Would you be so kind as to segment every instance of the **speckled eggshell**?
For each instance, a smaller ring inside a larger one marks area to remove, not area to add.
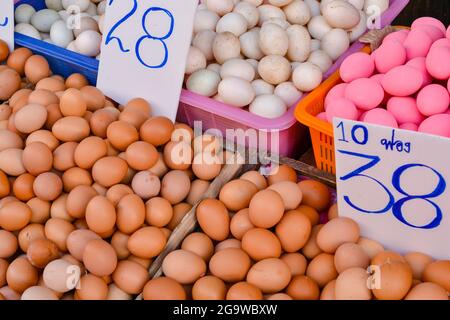
[[[379,72],[384,74],[388,72],[392,69],[399,66],[403,65],[406,61],[406,50],[400,42],[396,41],[389,41],[384,43],[376,50],[372,54],[375,64],[376,68]]]
[[[450,138],[450,114],[437,114],[439,115],[434,115],[430,117],[423,121],[419,127],[418,131],[420,132],[432,134]]]
[[[358,52],[351,55],[345,59],[340,68],[341,79],[348,83],[360,78],[369,78],[373,73],[375,69],[375,64],[372,56],[366,53],[362,52]]]
[[[365,114],[364,118],[364,122],[374,124],[385,126],[389,127],[398,128],[398,124],[395,118],[391,113],[384,109],[380,108],[376,108],[369,111]]]
[[[421,72],[414,68],[410,66],[398,66],[388,72],[384,77],[382,81],[382,85],[385,91],[390,94],[394,96],[409,96],[415,93],[422,87],[423,81],[423,77]]]
[[[380,105],[383,100],[384,96],[384,92],[382,87],[379,83],[372,79],[368,78],[363,78],[355,80],[348,85],[345,90],[345,97],[349,100],[353,102],[359,109],[366,110],[370,110]]]
[[[328,122],[332,123],[334,117],[352,120],[357,120],[359,115],[358,111],[354,103],[347,99],[343,98],[339,98],[330,102],[326,111],[326,118]]]
[[[387,109],[395,118],[399,124],[408,123],[420,124],[425,118],[419,111],[417,107],[416,100],[411,97],[393,97],[389,99],[387,105]]]

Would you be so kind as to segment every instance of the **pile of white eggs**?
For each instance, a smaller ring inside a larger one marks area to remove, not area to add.
[[[45,0],[46,9],[36,11],[30,4],[22,4],[17,7],[15,11],[15,31],[37,39],[42,40],[47,42],[90,57],[98,57],[100,53],[102,34],[103,18],[107,2],[103,0]]]
[[[189,91],[215,99],[226,104],[241,108],[247,108],[250,112],[266,118],[277,118],[281,116],[302,97],[303,92],[310,92],[321,84],[323,75],[342,54],[366,31],[368,18],[373,19],[373,13],[381,14],[389,8],[389,0],[283,0],[201,0],[197,11],[194,26],[194,33],[186,67],[186,87]]]

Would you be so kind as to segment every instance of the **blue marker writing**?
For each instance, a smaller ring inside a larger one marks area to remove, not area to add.
[[[4,22],[2,23],[0,23],[0,27],[4,27],[8,25],[9,20],[8,17],[5,17]]]
[[[127,20],[136,12],[138,7],[137,0],[133,0],[134,2],[133,8],[111,28],[107,35],[105,42],[106,45],[109,45],[112,40],[116,40],[118,43],[119,49],[123,52],[130,52],[130,49],[125,48],[121,39],[120,38],[113,35],[117,28]],[[113,4],[114,0],[110,0],[108,4],[110,6]]]
[[[391,139],[389,140],[385,138],[380,141],[381,145],[384,146],[387,151],[389,150],[393,152],[394,148],[399,152],[411,153],[411,143],[409,142],[403,142],[400,140],[396,140],[395,135],[396,130],[392,130],[392,132]]]

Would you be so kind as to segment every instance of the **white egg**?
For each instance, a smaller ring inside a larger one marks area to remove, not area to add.
[[[92,30],[88,30],[83,32],[76,38],[75,43],[77,49],[79,53],[92,57],[97,56],[100,52],[102,37],[98,32]]]
[[[259,61],[254,59],[246,59],[247,62],[254,68],[255,72],[255,79],[259,79],[261,78],[258,71]]]
[[[246,19],[247,23],[247,28],[250,29],[254,27],[258,24],[259,18],[259,12],[256,6],[251,3],[247,2],[240,2],[234,7],[233,11],[240,14]]]
[[[53,43],[56,45],[64,48],[68,46],[70,42],[74,41],[74,35],[72,31],[68,28],[66,24],[63,20],[59,20],[54,23],[51,28],[50,33],[50,37]]]
[[[230,32],[238,37],[247,31],[248,24],[246,19],[240,13],[231,12],[221,17],[217,24],[216,29],[216,33]]]
[[[252,82],[252,85],[254,89],[255,93],[256,96],[265,95],[269,94],[269,95],[274,93],[274,91],[275,87],[261,79],[257,79]]]
[[[234,6],[234,2],[231,0],[207,0],[206,3],[207,8],[221,16],[231,12],[233,10]]]
[[[274,93],[274,94],[282,99],[286,105],[287,107],[292,106],[297,103],[300,99],[302,95],[302,94],[295,86],[292,82],[285,82],[280,84],[275,88]]]
[[[203,10],[197,10],[196,13],[194,23],[194,33],[198,33],[200,31],[204,30],[208,30],[215,31],[218,20],[219,21],[220,17],[215,12],[205,9]]]
[[[86,11],[85,12],[89,14],[91,16],[97,15],[97,6],[93,3],[91,2],[88,7]]]
[[[40,32],[40,35],[41,39],[46,39],[50,38],[50,33]]]
[[[43,41],[50,44],[54,44],[50,38],[46,38],[41,41]]]
[[[220,76],[215,72],[207,69],[203,69],[195,72],[191,74],[188,78],[186,83],[186,87],[188,90],[201,95],[210,97],[215,95],[218,91],[218,86],[221,80]]]
[[[220,75],[221,65],[220,65],[216,63],[212,63],[207,66],[207,70],[213,71],[217,73],[219,75]]]
[[[262,25],[262,27],[266,24],[270,23],[275,24],[279,26],[283,29],[286,30],[290,25],[290,23],[284,19],[278,18],[269,18],[269,19],[265,21]]]
[[[58,12],[58,13],[60,17],[63,21],[67,21],[68,19],[71,15],[65,10],[62,10]]]
[[[360,21],[360,15],[358,10],[352,5],[345,0],[336,0],[327,4],[322,11],[324,17],[329,25],[334,28],[339,28],[347,30],[352,28],[356,26]]]
[[[364,8],[365,0],[346,0],[351,4],[358,10],[363,10]]]
[[[287,5],[293,1],[294,0],[268,0],[268,3],[275,6],[280,7],[286,6]]]
[[[240,78],[233,77],[229,77],[221,81],[218,88],[219,95],[223,101],[227,104],[238,107],[243,107],[248,105],[252,102],[255,97],[255,93],[251,83],[247,81]]]
[[[213,96],[212,98],[216,101],[220,102],[221,103],[225,103],[221,97],[217,94],[218,95]]]
[[[52,9],[56,11],[59,11],[63,9],[62,2],[62,0],[45,0],[46,7],[49,9]]]
[[[292,25],[287,29],[287,33],[289,41],[289,46],[287,56],[292,61],[303,62],[307,59],[310,54],[311,50],[311,37],[306,27],[299,25]]]
[[[41,40],[41,37],[39,31],[31,25],[26,23],[20,23],[16,25],[15,24],[14,31],[16,32],[33,38]]]
[[[66,48],[66,49],[74,52],[78,52],[78,50],[76,46],[75,41],[72,41]]]
[[[364,11],[368,14],[370,14],[374,12],[373,9],[369,8],[372,6],[377,6],[380,11],[380,13],[382,13],[386,11],[389,7],[389,0],[365,0],[364,9]]]
[[[321,41],[316,39],[312,39],[311,42],[311,52],[313,52],[319,50],[321,46]]]
[[[360,38],[366,32],[367,28],[367,18],[366,14],[362,11],[360,11],[360,20],[359,24],[350,30],[349,31],[349,37],[351,42],[353,42]]]
[[[281,117],[286,111],[286,105],[282,99],[275,95],[261,95],[256,97],[249,107],[249,111],[252,113],[265,118],[273,119]]]
[[[101,53],[99,53],[95,58],[96,60],[100,60],[101,58]]]
[[[320,3],[316,0],[305,0],[305,2],[308,6],[310,10],[311,16],[316,16],[321,14],[320,7]]]
[[[287,32],[284,29],[277,25],[272,23],[266,23],[261,27],[259,41],[259,45],[262,52],[266,55],[279,55],[283,56],[287,53],[289,46],[289,40]]]
[[[74,32],[75,37],[77,37],[83,32],[87,30],[99,31],[99,27],[98,24],[93,18],[89,17],[84,17],[80,19],[80,25],[73,29],[73,34]]]
[[[106,9],[107,5],[107,2],[108,1],[104,0],[100,2],[97,7],[97,14],[101,16],[105,14]]]
[[[15,10],[14,16],[15,18],[15,23],[26,23],[30,24],[31,18],[36,11],[31,5],[27,4],[20,4]]]
[[[98,24],[99,29],[102,34],[104,33],[104,18],[105,16],[103,15],[99,17]]]
[[[220,71],[220,75],[222,79],[230,77],[235,77],[243,79],[250,82],[254,80],[255,76],[255,71],[252,65],[248,62],[238,58],[234,58],[236,59],[231,59],[226,61],[222,66]]]
[[[295,0],[285,7],[283,9],[288,21],[292,24],[295,24],[306,25],[312,17],[311,12],[309,7],[304,1],[300,0]]]
[[[247,2],[252,4],[256,7],[260,6],[264,1],[265,0],[242,0],[242,2]]]
[[[238,38],[233,34],[228,32],[218,34],[214,40],[213,45],[213,53],[216,60],[219,64],[223,64],[227,60],[239,57],[241,51],[240,42]]]
[[[263,58],[259,63],[258,68],[258,72],[263,80],[274,85],[277,85],[288,80],[290,77],[292,72],[290,63],[285,57],[278,55],[270,55]]]
[[[349,48],[350,44],[349,36],[347,32],[341,29],[333,29],[327,33],[321,40],[321,49],[325,51],[334,61],[336,60]]]
[[[308,59],[308,62],[310,62],[319,67],[323,73],[327,72],[331,67],[333,63],[333,61],[328,55],[328,54],[321,50],[317,50],[317,51],[312,52]]]
[[[292,78],[294,84],[296,88],[303,92],[309,92],[313,90],[319,86],[322,81],[323,76],[321,69],[317,66],[309,62],[306,62],[301,64],[294,70]]]
[[[328,32],[332,30],[331,26],[327,23],[324,17],[320,15],[316,16],[315,16],[309,21],[308,26],[308,30],[312,37],[316,39],[321,40]]]
[[[303,63],[299,62],[291,62],[291,68],[292,72],[300,65]]]
[[[44,9],[35,13],[31,18],[31,23],[35,28],[41,32],[49,32],[51,27],[53,23],[61,19],[59,15],[56,11],[49,9]]]
[[[333,0],[321,0],[320,3],[320,8],[322,14],[324,10],[324,9],[329,3],[335,1]]]
[[[262,5],[257,8],[259,12],[260,19],[259,20],[259,26],[262,26],[263,23],[271,18],[275,18],[282,19],[286,20],[286,16],[282,9],[278,7],[271,5],[265,4],[263,5]]]
[[[68,9],[71,7],[78,7],[81,13],[87,10],[90,4],[90,0],[62,0],[62,2],[63,8],[67,10]]]
[[[259,28],[255,28],[240,36],[239,41],[240,39],[240,43],[242,54],[244,55],[248,58],[259,60],[263,58],[264,54],[261,50],[260,45],[259,47],[260,30]]]
[[[213,43],[216,36],[216,32],[209,30],[203,30],[198,33],[195,36],[192,42],[192,45],[201,51],[209,62],[211,60],[214,58],[213,51]]]
[[[185,74],[189,75],[193,73],[198,70],[205,69],[207,64],[206,58],[205,57],[203,53],[198,49],[192,46],[189,49],[185,70]]]

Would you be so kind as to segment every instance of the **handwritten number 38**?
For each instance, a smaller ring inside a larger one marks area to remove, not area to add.
[[[389,190],[383,183],[372,177],[362,173],[373,167],[380,162],[380,158],[377,156],[370,156],[363,154],[341,150],[338,150],[340,153],[371,160],[369,163],[344,176],[340,177],[341,181],[345,181],[355,177],[362,177],[373,181],[381,187],[387,195],[389,199],[387,204],[384,208],[377,210],[367,210],[359,207],[352,202],[349,196],[344,196],[344,200],[349,206],[358,211],[370,214],[383,214],[391,209],[394,216],[401,222],[413,228],[426,229],[432,229],[438,227],[443,219],[442,211],[437,204],[430,200],[443,194],[446,188],[446,183],[444,177],[434,169],[428,166],[421,164],[410,164],[401,166],[393,173],[392,180],[392,184],[398,192],[405,196],[401,199],[395,202],[393,194]],[[413,195],[404,190],[401,184],[401,179],[404,173],[413,168],[422,168],[431,170],[438,178],[438,183],[434,190],[429,194],[417,195]],[[412,200],[421,200],[425,201],[433,206],[435,210],[435,216],[433,220],[426,225],[420,226],[414,225],[407,221],[403,213],[403,205]]]

